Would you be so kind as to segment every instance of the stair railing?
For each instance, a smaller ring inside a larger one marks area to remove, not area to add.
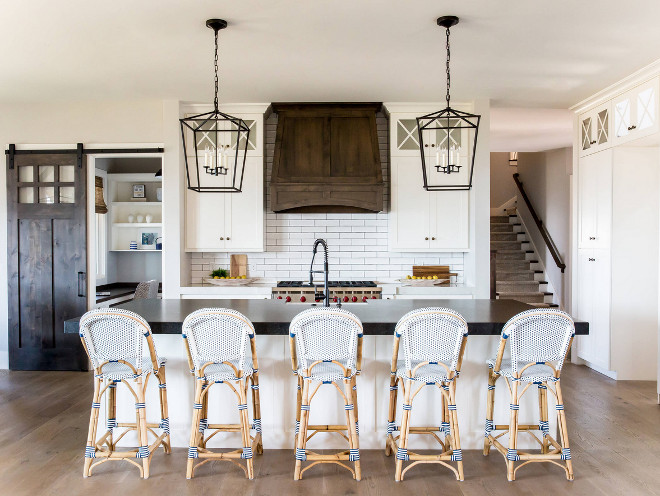
[[[557,266],[561,271],[563,273],[566,267],[560,255],[557,247],[542,221],[538,216],[529,199],[523,187],[523,183],[519,180],[519,173],[513,174],[513,178],[530,213],[536,225],[539,230],[544,241],[549,250],[551,255]]]

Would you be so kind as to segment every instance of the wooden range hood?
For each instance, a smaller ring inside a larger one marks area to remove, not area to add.
[[[274,212],[344,213],[367,212],[380,212],[383,208],[383,183],[376,125],[376,113],[381,110],[382,103],[274,103],[272,107],[278,118],[271,182],[271,207]]]

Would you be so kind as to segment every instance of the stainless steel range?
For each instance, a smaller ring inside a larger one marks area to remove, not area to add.
[[[328,281],[330,296],[330,301],[334,303],[365,302],[370,299],[381,299],[382,288],[378,287],[374,281]],[[304,281],[279,281],[272,291],[272,297],[275,299],[282,299],[287,302],[302,303],[321,303],[324,298],[318,298],[319,292],[323,286],[322,284],[312,285],[308,282]]]

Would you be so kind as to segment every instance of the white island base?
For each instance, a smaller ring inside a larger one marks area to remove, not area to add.
[[[264,449],[294,449],[296,390],[297,381],[291,370],[288,336],[257,335],[261,410]],[[360,445],[361,449],[384,449],[389,398],[390,366],[393,336],[366,335],[364,339],[362,372],[357,381]],[[500,336],[469,336],[457,389],[457,406],[462,449],[483,449],[488,369],[486,360],[495,354]],[[194,380],[188,368],[182,335],[157,334],[154,339],[159,356],[167,358],[166,374],[172,447],[188,447],[192,414]],[[312,402],[310,424],[345,424],[343,402],[334,386],[322,386]],[[238,423],[237,399],[226,385],[216,384],[209,392],[209,423]],[[427,387],[413,400],[412,425],[439,425],[441,420],[439,408],[441,404],[440,393],[436,387]],[[522,398],[519,415],[521,423],[539,424],[538,389],[532,385]],[[510,399],[504,380],[500,379],[497,384],[494,420],[496,424],[508,424]],[[135,421],[134,400],[126,388],[118,385],[118,422]],[[308,449],[346,448],[346,441],[337,434],[319,433],[308,442]],[[157,380],[149,380],[147,396],[147,421],[158,421]],[[241,445],[240,434],[224,433],[214,436],[208,447],[237,448]],[[409,449],[434,449],[438,446],[428,435],[410,435]],[[539,445],[526,433],[519,433],[519,448],[533,448]],[[549,411],[551,432],[556,432],[556,414],[550,398]],[[136,438],[127,435],[121,444],[136,446]],[[399,393],[396,424],[401,425],[401,395]],[[99,432],[105,424],[105,401],[102,408]],[[251,395],[248,409],[252,418]]]

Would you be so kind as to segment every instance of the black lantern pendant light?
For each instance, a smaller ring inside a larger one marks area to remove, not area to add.
[[[208,19],[205,25],[215,31],[215,55],[214,59],[215,77],[215,95],[213,111],[180,119],[188,188],[198,192],[241,192],[249,138],[249,128],[242,119],[220,112],[218,101],[218,31],[227,27],[227,21],[220,19]]]
[[[472,114],[450,108],[450,28],[458,24],[459,20],[457,16],[444,16],[437,19],[437,24],[446,29],[446,98],[447,106],[442,110],[417,118],[418,130],[422,163],[424,188],[429,191],[454,190],[467,190],[471,188],[480,115]]]

